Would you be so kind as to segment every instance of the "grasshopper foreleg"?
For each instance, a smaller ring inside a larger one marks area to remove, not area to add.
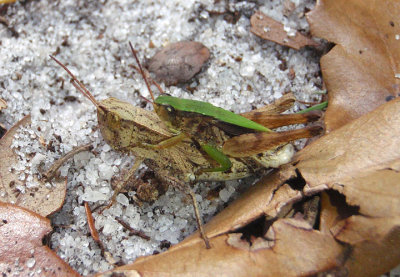
[[[181,133],[177,135],[170,138],[166,139],[162,141],[157,144],[153,144],[141,143],[142,146],[147,147],[153,149],[163,149],[171,147],[177,144],[187,137],[187,135],[183,133]]]
[[[124,179],[120,182],[119,182],[114,190],[113,194],[109,203],[103,210],[110,208],[115,202],[118,195],[124,187],[128,181],[136,172],[139,167],[142,163],[144,159],[142,159],[138,157],[137,156],[134,165],[132,166],[124,177]]]
[[[201,147],[205,152],[206,152],[208,156],[220,164],[220,167],[210,168],[201,169],[200,172],[224,172],[228,170],[232,167],[232,163],[229,158],[220,151],[214,147],[208,144],[201,145]]]

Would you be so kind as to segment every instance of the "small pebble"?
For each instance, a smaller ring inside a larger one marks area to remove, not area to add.
[[[26,265],[28,268],[32,268],[35,264],[36,262],[34,258],[31,258],[26,261]]]
[[[170,44],[156,53],[148,62],[148,70],[156,75],[157,80],[163,81],[167,85],[173,85],[182,82],[187,82],[196,74],[200,71],[204,63],[209,59],[210,55],[209,49],[201,43],[192,41],[184,41]]]

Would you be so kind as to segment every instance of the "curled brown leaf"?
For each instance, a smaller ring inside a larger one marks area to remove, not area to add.
[[[344,195],[347,205],[351,205],[356,211],[343,218],[325,199],[321,212],[321,230],[332,233],[336,239],[350,246],[353,250],[348,256],[343,266],[351,275],[358,276],[364,275],[376,276],[384,273],[400,263],[400,182],[400,126],[400,97],[383,105],[369,113],[328,134],[298,153],[295,159],[296,167],[307,183],[304,189],[304,194],[312,194],[318,191],[329,189],[335,190]]]
[[[0,271],[10,276],[81,276],[63,261],[52,251],[46,246],[42,245],[42,238],[51,231],[50,221],[43,217],[30,211],[11,204],[0,202]]]
[[[355,0],[350,1],[344,0],[322,0],[317,2],[316,6],[307,16],[312,34],[337,44],[334,48],[321,59],[321,68],[325,84],[329,93],[329,104],[326,114],[326,123],[328,131],[335,129],[358,117],[371,111],[383,103],[391,96],[398,96],[399,92],[400,54],[399,42],[400,26],[400,6],[397,1]]]
[[[257,11],[251,18],[251,27],[250,31],[254,34],[266,40],[269,40],[277,43],[281,45],[290,47],[297,50],[305,46],[318,46],[318,43],[309,38],[308,38],[296,31],[294,31],[294,35],[290,36],[288,34],[285,30],[283,24],[271,18],[259,11]]]
[[[11,146],[15,134],[20,126],[26,126],[30,124],[30,116],[26,116],[16,124],[4,135],[0,141],[0,160],[2,161],[0,164],[0,201],[8,203],[12,203],[31,210],[43,216],[51,214],[60,209],[64,201],[66,193],[66,179],[58,180],[53,182],[52,186],[46,186],[38,181],[39,185],[38,186],[29,188],[25,186],[23,182],[19,180],[19,173],[11,170],[10,167],[18,163],[18,159]],[[25,188],[25,192],[21,192],[17,189],[18,185]]]

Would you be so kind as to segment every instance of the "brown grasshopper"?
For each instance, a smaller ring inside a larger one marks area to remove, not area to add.
[[[201,172],[201,169],[210,167],[210,162],[207,156],[193,144],[190,139],[182,140],[170,147],[159,149],[155,149],[145,146],[159,143],[173,136],[160,119],[155,113],[132,105],[114,98],[109,98],[98,102],[86,87],[70,72],[68,68],[54,57],[49,56],[55,61],[70,75],[72,85],[96,106],[99,127],[105,141],[115,150],[134,155],[136,159],[134,164],[125,176],[119,187],[114,192],[111,202],[112,204],[122,187],[135,173],[139,166],[143,163],[156,172],[158,177],[189,195],[193,203],[198,228],[207,248],[210,248],[209,242],[203,230],[197,203],[194,194],[189,185],[193,182],[206,180],[215,181],[238,179],[252,175],[257,171],[269,166],[266,158],[263,166],[257,160],[247,159],[231,159],[232,166],[228,172]],[[271,156],[269,162],[276,165],[276,160],[283,160],[283,163],[290,161],[294,149],[289,145],[265,156]],[[224,132],[216,132],[220,137],[224,139]]]

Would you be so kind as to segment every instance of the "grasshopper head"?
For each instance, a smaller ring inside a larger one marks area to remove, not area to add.
[[[132,122],[132,120],[135,116],[137,107],[114,98],[108,98],[101,101],[98,106],[97,113],[98,121],[100,130],[105,141],[116,150],[125,152],[129,152],[130,149],[137,144],[135,136],[132,136],[135,126]]]
[[[153,106],[155,111],[158,116],[168,128],[168,129],[172,130],[177,128],[177,124],[180,122],[177,119],[177,115],[175,110],[172,106],[168,105],[158,104],[154,104]]]
[[[156,114],[150,111],[142,109],[131,104],[114,98],[109,98],[99,102],[97,112],[99,127],[103,137],[110,146],[116,150],[124,152],[132,152],[133,148],[140,147],[143,143],[152,144],[156,144],[160,141],[170,136],[170,134]]]

